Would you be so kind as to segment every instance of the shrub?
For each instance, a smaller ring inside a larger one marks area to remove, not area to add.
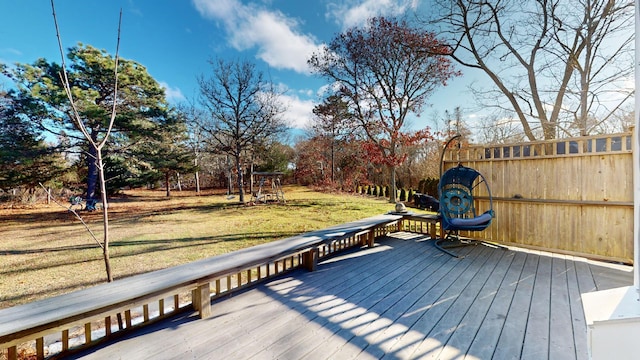
[[[440,179],[432,178],[427,178],[420,181],[418,185],[418,192],[424,194],[428,194],[437,197],[437,188],[439,180]]]

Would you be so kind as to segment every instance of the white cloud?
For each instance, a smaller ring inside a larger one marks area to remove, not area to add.
[[[297,29],[299,23],[295,20],[287,17],[279,11],[268,10],[255,4],[245,5],[236,0],[193,0],[195,7],[202,16],[220,22],[228,35],[228,39],[231,46],[240,51],[257,47],[257,56],[274,68],[283,69],[290,69],[300,73],[308,73],[307,60],[311,53],[319,49],[319,45],[312,36],[301,34]]]
[[[341,85],[337,82],[332,83],[321,86],[317,91],[316,94],[319,98],[323,98],[331,94],[336,92],[340,89]]]
[[[366,23],[367,19],[377,16],[397,16],[405,13],[410,10],[416,10],[419,4],[420,0],[351,0],[334,3],[329,3],[328,8],[327,17],[332,18],[344,29],[362,25]]]
[[[308,97],[313,96],[315,92],[311,89],[301,89],[297,92]]]
[[[305,100],[298,97],[297,96],[283,95],[282,99],[287,109],[286,113],[284,115],[285,120],[289,126],[298,129],[306,129],[310,124],[312,120],[313,114],[312,110],[316,104],[313,100]]]
[[[165,93],[167,100],[172,101],[180,101],[185,99],[185,97],[182,93],[180,89],[176,87],[172,88],[168,83],[160,81],[159,84],[161,87],[165,89]]]
[[[210,18],[224,20],[230,21],[229,20],[236,17],[235,10],[242,6],[237,0],[193,0],[193,3],[199,13],[203,16]]]
[[[22,56],[23,54],[20,50],[13,48],[2,48],[1,50],[0,48],[0,53],[13,55],[14,56]]]

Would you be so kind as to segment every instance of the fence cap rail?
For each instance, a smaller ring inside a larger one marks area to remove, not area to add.
[[[467,161],[523,160],[551,158],[574,156],[590,156],[606,154],[622,154],[632,152],[632,132],[624,132],[626,133],[606,134],[588,136],[514,143],[500,144],[471,145],[461,149],[447,149],[444,161],[449,163],[461,161]]]

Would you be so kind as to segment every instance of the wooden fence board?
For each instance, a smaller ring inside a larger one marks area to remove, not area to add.
[[[530,143],[489,146],[477,146],[461,151],[459,161],[464,165],[474,168],[484,175],[491,189],[495,214],[494,222],[486,231],[464,234],[471,237],[485,240],[594,258],[629,263],[633,262],[633,191],[631,133],[618,134]],[[477,187],[476,206],[481,212],[488,208],[488,198],[483,187]],[[450,150],[445,157],[445,168],[454,167],[458,162],[457,150]]]

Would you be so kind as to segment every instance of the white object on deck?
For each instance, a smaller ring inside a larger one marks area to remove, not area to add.
[[[597,292],[582,294],[584,312],[587,324],[589,352],[591,359],[640,359],[640,145],[638,133],[640,129],[640,95],[636,89],[635,96],[635,129],[633,133],[633,169],[634,209],[634,285]],[[635,88],[640,87],[640,39],[638,35],[640,31],[640,0],[635,0]]]
[[[588,333],[588,342],[591,359],[638,359],[640,352],[640,295],[634,285],[630,286],[582,294],[583,303]]]

